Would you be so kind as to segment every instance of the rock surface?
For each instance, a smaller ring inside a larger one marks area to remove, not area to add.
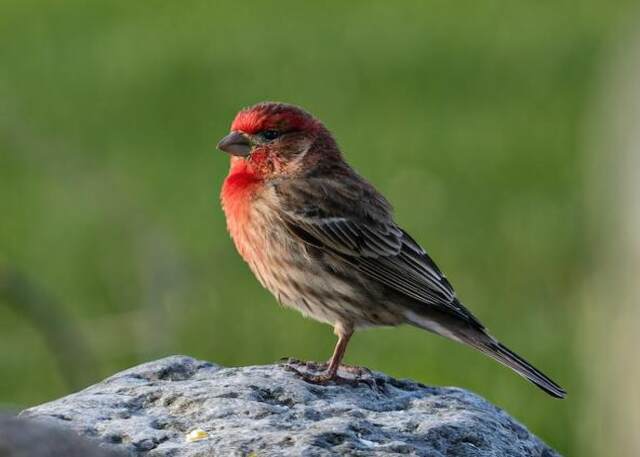
[[[461,389],[427,387],[411,381],[394,379],[379,373],[365,375],[366,383],[317,385],[309,384],[280,365],[227,368],[183,356],[173,356],[129,369],[75,394],[24,411],[21,416],[64,426],[96,441],[103,447],[124,451],[130,456],[169,457],[250,456],[323,456],[338,455],[369,456],[411,455],[435,457],[454,456],[505,456],[550,457],[558,455],[503,411],[477,396]],[[191,442],[186,436],[195,430],[201,430],[190,435],[203,438]]]
[[[101,448],[89,439],[84,439],[66,428],[47,423],[43,423],[11,416],[4,414],[0,414],[0,457],[126,457],[127,453]]]

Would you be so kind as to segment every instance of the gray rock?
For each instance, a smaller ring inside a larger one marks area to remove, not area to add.
[[[559,455],[503,411],[477,396],[462,389],[428,387],[408,380],[398,380],[379,373],[364,376],[362,382],[355,385],[344,383],[319,386],[307,383],[280,365],[227,368],[183,356],[173,356],[129,369],[75,394],[24,411],[20,416],[62,425],[100,442],[101,446],[122,450],[133,456],[199,457],[210,456],[326,456],[334,455],[375,456],[408,455],[436,457],[453,456],[506,456],[551,457]],[[201,441],[187,442],[186,435],[195,429],[203,429],[209,436]]]
[[[0,457],[125,457],[126,453],[102,448],[92,441],[81,437],[66,428],[51,424],[0,414]]]

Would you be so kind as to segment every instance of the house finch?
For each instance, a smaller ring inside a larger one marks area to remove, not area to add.
[[[231,132],[218,143],[218,148],[231,155],[230,171],[222,186],[221,199],[229,231],[237,249],[262,285],[270,291],[281,304],[298,310],[306,316],[333,326],[339,340],[323,374],[308,374],[304,377],[311,382],[321,383],[336,379],[347,344],[355,329],[376,326],[413,325],[475,348],[514,370],[554,397],[562,398],[566,393],[560,386],[491,336],[481,322],[458,300],[451,284],[429,256],[414,239],[394,222],[391,206],[381,194],[346,163],[332,135],[320,121],[299,107],[283,103],[265,102],[239,111],[231,126]]]

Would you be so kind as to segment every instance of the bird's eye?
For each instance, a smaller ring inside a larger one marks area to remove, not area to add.
[[[265,130],[259,134],[264,140],[269,141],[273,140],[280,136],[279,132],[275,130]]]

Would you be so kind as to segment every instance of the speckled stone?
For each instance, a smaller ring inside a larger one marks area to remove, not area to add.
[[[391,456],[408,455],[437,457],[504,456],[551,457],[559,455],[503,411],[476,395],[462,389],[428,387],[412,381],[395,379],[379,373],[364,376],[366,381],[355,385],[342,383],[320,386],[307,383],[281,365],[226,368],[184,356],[173,356],[126,370],[80,392],[24,411],[20,416],[66,427],[100,443],[100,447],[122,451],[132,456],[167,457],[254,456]],[[185,437],[196,428],[209,434],[205,439],[189,442]]]

